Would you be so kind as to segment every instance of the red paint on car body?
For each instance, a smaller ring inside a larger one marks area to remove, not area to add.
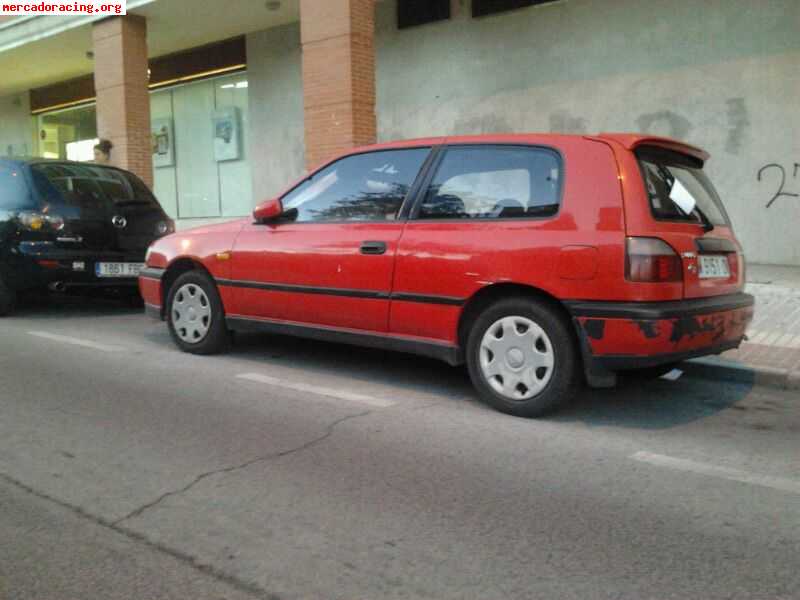
[[[558,152],[563,166],[561,207],[553,217],[511,219],[416,220],[412,218],[381,222],[293,223],[255,224],[252,218],[173,234],[154,243],[149,254],[147,267],[168,275],[175,266],[189,261],[217,280],[226,315],[437,343],[455,347],[464,346],[458,328],[472,301],[493,288],[512,294],[528,290],[561,306],[574,318],[578,337],[587,334],[586,362],[601,357],[665,357],[685,352],[696,355],[738,345],[752,316],[752,308],[692,310],[691,316],[660,319],[617,318],[614,314],[590,316],[572,310],[573,303],[619,306],[653,306],[741,294],[744,285],[741,249],[730,226],[719,226],[707,234],[698,224],[658,221],[652,214],[635,150],[644,146],[660,148],[702,161],[709,159],[706,152],[674,140],[629,134],[603,134],[596,136],[556,135],[511,135],[421,139],[355,149],[321,166],[320,170],[345,156],[391,149],[428,147],[432,149],[482,145],[543,147]],[[626,237],[655,237],[668,243],[683,260],[683,280],[655,284],[626,280]],[[699,278],[697,240],[705,238],[728,240],[737,249],[729,258],[731,276],[723,280]],[[140,287],[149,306],[161,308],[168,292],[159,282],[143,274]],[[358,250],[367,239],[384,242],[387,250],[379,256],[366,256]],[[230,252],[230,260],[220,261],[216,255]],[[283,192],[292,191],[306,176]]]

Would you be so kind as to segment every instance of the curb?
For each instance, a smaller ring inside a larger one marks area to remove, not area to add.
[[[699,358],[684,362],[679,368],[683,370],[685,374],[701,378],[751,384],[785,390],[800,390],[800,372],[793,372],[786,369],[779,369],[763,366],[744,365],[713,358]]]

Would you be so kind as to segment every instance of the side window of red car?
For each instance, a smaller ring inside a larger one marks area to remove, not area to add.
[[[387,221],[395,220],[408,193],[429,153],[431,148],[410,149],[379,151],[346,157],[320,171],[282,198],[284,210],[297,210],[295,222]]]
[[[424,197],[417,216],[418,219],[459,219],[528,218],[552,216],[558,212],[560,202],[562,173],[560,156],[554,151],[542,148],[507,146],[466,146],[448,148]]]

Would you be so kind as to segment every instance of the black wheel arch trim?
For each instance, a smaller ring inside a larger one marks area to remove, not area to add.
[[[164,314],[163,307],[155,305],[149,303],[145,303],[145,313],[147,316],[157,320],[164,320]]]

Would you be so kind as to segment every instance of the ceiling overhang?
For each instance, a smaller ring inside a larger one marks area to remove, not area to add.
[[[53,36],[60,34],[75,28],[84,26],[107,17],[103,16],[85,15],[65,16],[34,15],[25,15],[0,23],[0,53]],[[128,0],[127,5],[128,10],[131,11],[157,1],[155,0]]]
[[[23,93],[29,90],[90,75],[95,67],[89,51],[93,49],[92,23],[106,17],[78,16],[20,16],[0,23],[0,70],[4,75],[0,80],[0,97]],[[281,0],[277,2],[262,0],[238,0],[226,3],[191,0],[128,0],[128,12],[146,17],[148,26],[148,54],[151,61],[156,58],[211,44],[239,36],[299,21],[299,0]]]

